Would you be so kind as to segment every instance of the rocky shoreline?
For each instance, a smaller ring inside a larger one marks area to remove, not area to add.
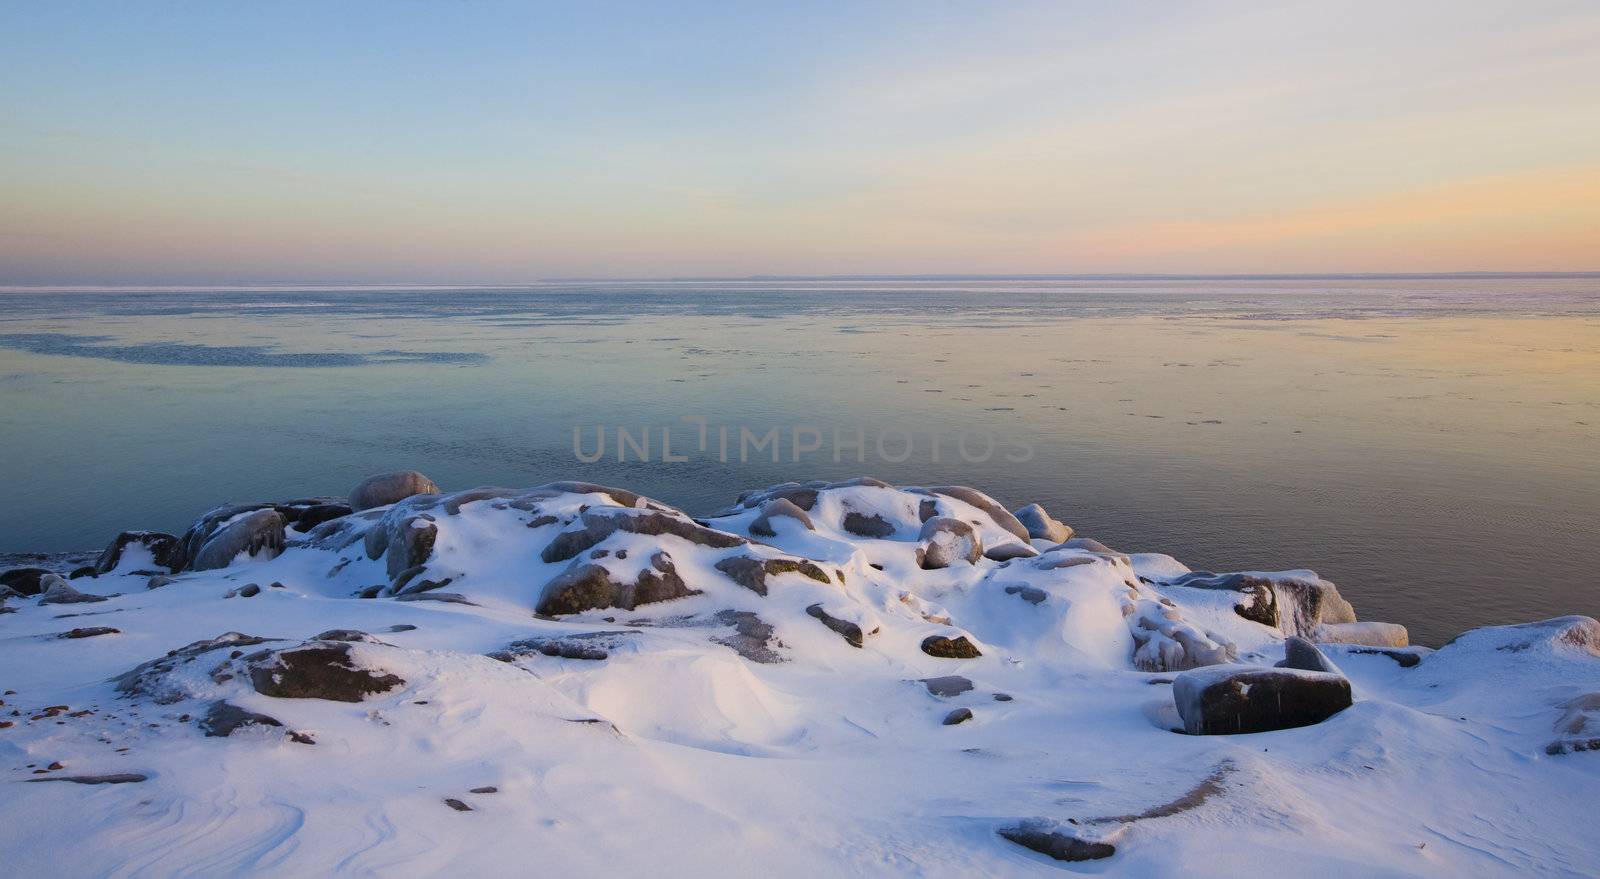
[[[445,492],[419,472],[374,475],[343,496],[226,505],[204,513],[184,535],[124,531],[100,554],[12,555],[0,561],[0,681],[6,685],[0,753],[25,780],[76,780],[91,788],[164,786],[176,802],[195,796],[204,775],[169,767],[205,739],[238,741],[225,760],[248,774],[304,753],[405,751],[432,733],[409,714],[440,701],[479,716],[507,711],[521,719],[476,729],[521,743],[467,752],[513,791],[519,763],[566,749],[602,781],[616,742],[795,760],[875,751],[888,736],[952,774],[984,754],[1014,786],[1076,753],[1116,754],[1125,741],[1146,751],[1136,775],[1063,799],[996,788],[971,821],[997,842],[953,846],[994,865],[1101,860],[1160,863],[1143,839],[1204,833],[1204,821],[1250,821],[1262,804],[1243,790],[1281,787],[1312,798],[1382,780],[1384,757],[1365,756],[1359,783],[1316,776],[1352,754],[1399,747],[1438,722],[1495,727],[1497,756],[1516,766],[1531,760],[1582,761],[1574,785],[1598,771],[1584,751],[1600,749],[1600,623],[1583,616],[1469,631],[1438,651],[1411,645],[1403,625],[1361,620],[1333,584],[1308,571],[1195,572],[1165,554],[1119,552],[1031,504],[1011,511],[981,491],[963,486],[897,487],[872,479],[788,483],[750,492],[702,519],[626,490],[580,482]],[[640,816],[677,799],[720,801],[726,792],[687,793],[660,779],[647,785]],[[903,778],[894,811],[949,796]],[[1466,851],[1405,868],[1426,873],[1484,866]],[[1171,801],[1136,804],[1139,776],[1177,785]],[[1555,809],[1575,807],[1590,796],[1582,786],[1543,789]],[[435,798],[456,813],[489,808],[461,788]],[[937,729],[966,730],[973,743],[952,752]],[[125,773],[129,753],[170,768]],[[794,806],[778,805],[756,825],[792,820]],[[570,738],[590,724],[610,729],[610,739]],[[839,795],[838,781],[816,780],[811,795]],[[1457,770],[1471,788],[1483,770],[1465,764]],[[535,791],[519,808],[550,811]],[[1356,742],[1326,754],[1328,738]],[[842,864],[808,848],[814,863]],[[1247,867],[1255,855],[1222,856]]]

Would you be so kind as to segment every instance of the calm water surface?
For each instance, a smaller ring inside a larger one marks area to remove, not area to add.
[[[897,483],[972,483],[1013,506],[1037,500],[1077,529],[1121,549],[1167,551],[1199,569],[1312,568],[1338,583],[1363,617],[1405,622],[1420,643],[1438,643],[1469,626],[1600,611],[1600,277],[1538,278],[1124,281],[898,281],[571,283],[502,290],[4,291],[0,305],[0,552],[96,549],[126,527],[181,531],[197,513],[221,501],[342,493],[368,472],[414,466],[449,488],[580,478],[628,486],[703,514],[744,490],[788,479],[872,474]],[[780,454],[718,455],[717,429],[780,430]],[[616,460],[616,428],[651,432],[652,461]],[[573,426],[592,453],[598,425],[607,429],[606,457],[590,464],[574,457]],[[795,427],[824,441],[793,461]],[[833,444],[866,436],[866,463]],[[671,427],[675,462],[660,462],[662,430]],[[696,425],[704,418],[710,440],[702,453]]]

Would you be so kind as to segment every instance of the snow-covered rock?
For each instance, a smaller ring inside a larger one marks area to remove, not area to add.
[[[174,542],[119,536],[99,574],[67,581],[49,567],[0,574],[41,598],[83,596],[65,605],[11,596],[1,623],[0,767],[13,777],[81,783],[13,785],[0,808],[0,846],[10,863],[58,874],[506,873],[531,864],[570,874],[910,874],[1059,875],[1060,859],[1123,874],[1272,874],[1290,857],[1304,872],[1420,875],[1584,874],[1600,857],[1589,819],[1600,761],[1600,624],[1585,616],[1468,632],[1437,651],[1407,645],[1403,627],[1360,621],[1334,585],[1309,571],[1197,573],[1166,554],[1126,551],[1055,529],[1042,509],[1007,509],[971,487],[901,487],[867,478],[789,483],[746,493],[725,510],[699,518],[628,490],[581,482],[447,491],[411,480],[380,496],[235,504],[209,511]]]

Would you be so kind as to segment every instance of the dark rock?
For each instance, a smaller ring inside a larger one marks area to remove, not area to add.
[[[939,658],[966,659],[977,658],[983,654],[964,636],[958,636],[954,638],[935,635],[922,640],[920,647],[925,654]]]
[[[350,515],[353,511],[349,505],[342,503],[320,503],[298,509],[292,521],[292,526],[294,530],[304,533],[324,523]]]
[[[0,585],[8,588],[23,596],[40,595],[46,587],[40,583],[42,577],[53,574],[53,572],[43,568],[35,568],[31,567],[12,569],[0,574]]]
[[[943,725],[957,725],[973,718],[973,713],[971,709],[963,707],[950,711],[945,717],[942,722]]]
[[[1028,603],[1036,605],[1043,603],[1047,600],[1047,593],[1039,588],[1026,585],[1011,585],[1004,588],[1005,593],[1009,595],[1016,595]]]
[[[831,582],[826,573],[817,565],[807,560],[787,557],[765,559],[742,555],[729,557],[716,563],[714,567],[740,585],[763,596],[768,594],[767,577],[788,572],[797,572],[824,584]]]
[[[452,809],[462,812],[473,811],[472,807],[458,799],[452,798],[446,798],[443,802]]]
[[[260,694],[280,698],[311,698],[347,702],[359,702],[369,695],[388,691],[404,684],[404,680],[395,675],[363,668],[354,664],[349,643],[313,643],[302,647],[269,652],[266,657],[251,664],[249,671],[251,684]]]
[[[569,560],[590,549],[618,531],[648,536],[673,535],[702,546],[725,549],[748,544],[745,538],[707,527],[664,511],[615,508],[596,508],[583,511],[580,517],[582,529],[560,532],[541,553],[541,560],[551,563]]]
[[[974,565],[982,556],[983,547],[979,535],[968,522],[948,517],[936,517],[925,522],[918,536],[920,545],[917,552],[917,561],[921,568],[930,570],[946,568],[961,560]]]
[[[993,700],[999,702],[1006,702],[1013,701],[1013,698],[1010,694],[997,692],[992,695]]]
[[[1070,829],[1042,819],[1033,819],[1012,827],[999,829],[998,834],[1007,840],[1060,861],[1077,862],[1096,860],[1107,858],[1115,854],[1115,847],[1109,843],[1085,840],[1073,835]]]
[[[774,646],[780,647],[785,646],[774,637],[774,627],[764,621],[755,612],[728,610],[718,611],[714,618],[720,622],[734,627],[734,634],[712,638],[712,642],[730,647],[741,656],[751,661],[764,664],[773,664],[785,661],[783,656],[774,650]]]
[[[482,787],[474,788],[469,791],[470,793],[479,794],[491,794],[498,793],[498,788],[495,786],[484,786]]]
[[[190,569],[200,571],[228,567],[241,552],[253,556],[264,555],[268,558],[276,557],[282,551],[285,540],[285,521],[279,513],[271,509],[258,509],[227,520],[225,524],[220,523],[205,539],[189,564]]]
[[[1414,668],[1422,661],[1422,655],[1414,650],[1402,649],[1392,649],[1365,647],[1355,647],[1345,651],[1350,654],[1373,655],[1380,655],[1385,656],[1397,663],[1402,668]]]
[[[241,588],[238,595],[245,598],[253,597],[259,594],[261,590],[258,584],[251,583]]]
[[[349,506],[355,512],[392,504],[413,496],[439,493],[439,487],[419,471],[412,470],[401,470],[369,476],[352,490],[349,497]]]
[[[1277,667],[1333,674],[1340,674],[1340,670],[1311,642],[1297,636],[1291,636],[1285,640],[1285,659],[1277,664]]]
[[[925,679],[921,679],[930,694],[941,697],[953,697],[972,690],[974,686],[971,680],[963,676],[955,675],[950,675]]]
[[[56,638],[67,639],[81,639],[112,634],[120,634],[120,630],[112,627],[94,627],[75,628],[63,633],[58,634]]]
[[[432,520],[417,516],[391,522],[387,528],[386,567],[391,581],[398,581],[404,572],[421,567],[431,554],[437,538],[437,527]]]
[[[1062,543],[1072,538],[1074,533],[1071,527],[1051,517],[1041,505],[1034,503],[1016,510],[1014,516],[1026,531],[1029,538],[1046,540],[1056,544]]]
[[[787,498],[780,497],[769,500],[762,505],[760,515],[749,525],[749,533],[770,538],[776,536],[772,521],[775,518],[789,518],[802,524],[806,530],[814,531],[815,527],[809,514]]]
[[[806,611],[809,615],[823,623],[826,627],[839,634],[853,647],[862,649],[866,635],[876,634],[878,629],[874,628],[871,632],[864,633],[857,623],[834,617],[824,611],[822,605],[819,603],[807,606]]]
[[[504,650],[490,655],[494,658],[509,662],[521,657],[537,653],[547,656],[578,660],[600,661],[609,658],[609,652],[639,633],[633,631],[623,630],[572,633],[553,637],[538,637],[519,640],[511,643]]]
[[[847,511],[842,520],[842,528],[847,532],[857,536],[869,538],[886,538],[892,536],[896,531],[895,526],[882,516],[875,513],[869,515],[854,511]]]
[[[549,616],[578,613],[588,610],[613,607],[631,610],[641,605],[696,595],[698,591],[689,588],[678,574],[669,556],[664,551],[652,555],[650,565],[643,569],[634,583],[619,583],[614,579],[610,570],[599,564],[583,562],[574,565],[547,583],[536,608],[537,613]]]
[[[1173,684],[1174,699],[1186,731],[1193,735],[1209,735],[1251,733],[1307,726],[1320,722],[1352,705],[1350,683],[1340,675],[1322,672],[1233,665],[1208,667],[1179,674]]]
[[[175,578],[164,575],[156,575],[149,578],[146,582],[146,589],[152,589],[160,588],[175,582]]]
[[[93,567],[96,574],[105,574],[114,570],[120,562],[127,547],[136,544],[150,551],[156,565],[175,571],[183,565],[182,547],[178,537],[165,533],[150,531],[126,531],[118,535],[96,561]]]
[[[316,635],[313,640],[321,641],[364,642],[378,643],[369,633],[358,630],[348,629],[331,629]]]
[[[283,727],[282,723],[276,719],[266,715],[252,712],[222,700],[218,700],[211,703],[206,713],[197,724],[207,737],[225,737],[242,728],[250,726],[273,727]]]
[[[919,501],[918,510],[919,521],[925,522],[938,516],[939,502],[933,498],[925,498]]]
[[[391,633],[398,633],[416,630],[418,627],[411,624],[396,624],[389,627],[387,631]]]
[[[71,571],[67,576],[69,580],[87,577],[94,577],[99,575],[94,565],[79,567]]]
[[[66,782],[89,785],[135,783],[146,781],[148,777],[142,774],[134,773],[114,773],[110,774],[74,776],[55,776],[40,778],[24,779],[29,782]]]
[[[399,601],[429,601],[445,603],[453,603],[471,606],[480,606],[459,593],[434,591],[432,592],[410,593],[396,596],[394,600]],[[376,597],[376,591],[372,594],[364,597]],[[375,590],[382,587],[374,587]]]

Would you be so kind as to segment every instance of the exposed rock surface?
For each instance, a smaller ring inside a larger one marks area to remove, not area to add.
[[[1307,726],[1321,722],[1352,705],[1350,682],[1338,674],[1290,669],[1264,669],[1259,667],[1228,665],[1186,672],[1178,676],[1173,685],[1173,697],[1187,733],[1194,735],[1216,735],[1261,732]]]
[[[348,505],[354,512],[392,504],[417,495],[440,493],[439,487],[423,474],[414,470],[401,470],[368,476],[350,492]]]

